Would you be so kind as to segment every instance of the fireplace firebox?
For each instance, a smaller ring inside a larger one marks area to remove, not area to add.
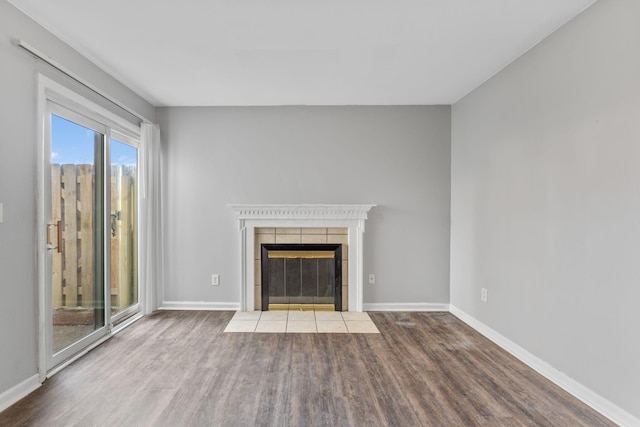
[[[342,311],[342,244],[261,244],[262,303],[262,311],[268,311],[271,304],[294,304],[333,305],[335,311]]]

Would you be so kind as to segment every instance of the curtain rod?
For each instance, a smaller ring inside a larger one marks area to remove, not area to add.
[[[18,46],[62,73],[114,105],[139,119],[144,122],[152,123],[152,121],[135,111],[129,108],[103,92],[92,84],[80,77],[71,71],[48,56],[44,54],[23,40],[18,39],[13,42]]]

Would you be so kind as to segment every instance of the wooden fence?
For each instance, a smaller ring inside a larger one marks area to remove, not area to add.
[[[94,171],[92,165],[52,164],[52,222],[62,221],[62,252],[52,251],[52,301],[54,309],[65,308],[72,309],[85,308],[92,309],[95,305],[95,294],[96,284],[94,259],[95,255],[94,239],[95,215]],[[109,219],[110,229],[107,234],[110,239],[111,261],[110,267],[111,279],[111,305],[113,312],[125,308],[137,301],[137,242],[136,223],[137,215],[136,170],[135,166],[116,165],[111,167],[111,211]]]

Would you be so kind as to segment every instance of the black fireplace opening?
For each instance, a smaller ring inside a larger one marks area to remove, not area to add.
[[[333,305],[335,311],[342,311],[342,244],[261,244],[262,305],[262,311],[269,311],[269,304],[312,304]]]

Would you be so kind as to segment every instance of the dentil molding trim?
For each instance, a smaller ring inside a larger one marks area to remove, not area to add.
[[[228,204],[235,212],[241,228],[243,228],[246,220],[258,220],[262,221],[279,220],[358,220],[361,227],[364,228],[364,220],[367,219],[369,210],[377,205],[374,204]]]

